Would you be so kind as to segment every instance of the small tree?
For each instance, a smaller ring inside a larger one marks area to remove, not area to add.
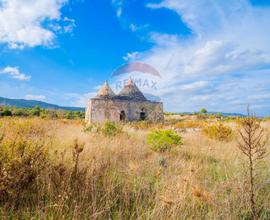
[[[73,112],[72,111],[68,111],[65,115],[65,118],[68,119],[73,119],[74,117]]]
[[[221,119],[223,116],[223,114],[219,112],[220,113],[217,113],[216,117],[217,115],[217,118]]]
[[[203,114],[206,114],[207,113],[207,109],[203,108],[202,108],[200,112]]]
[[[36,106],[32,109],[31,114],[34,116],[40,116],[41,110],[39,106]]]
[[[1,116],[12,116],[12,112],[10,110],[6,109],[4,110],[1,112],[0,111]]]
[[[24,117],[29,116],[29,114],[27,110],[25,109],[17,109],[17,108],[13,110],[13,116]]]
[[[239,131],[239,135],[240,137],[238,141],[238,146],[241,151],[248,159],[249,181],[250,189],[249,193],[250,203],[250,207],[253,215],[253,219],[258,219],[258,212],[256,203],[255,192],[255,163],[259,160],[263,159],[266,155],[266,147],[268,139],[269,138],[264,136],[264,131],[261,127],[260,123],[254,116],[250,114],[249,107],[248,110],[248,116],[241,121],[241,128]]]

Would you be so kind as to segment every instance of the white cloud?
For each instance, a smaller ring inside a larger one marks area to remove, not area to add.
[[[134,32],[136,32],[138,28],[137,27],[135,24],[130,24],[130,26],[129,26],[131,31]]]
[[[124,0],[112,0],[112,4],[115,6],[116,10],[116,15],[119,19],[122,15],[123,11],[123,6]]]
[[[24,81],[30,80],[31,76],[25,74],[21,72],[20,71],[18,67],[14,67],[8,66],[2,69],[0,69],[0,74],[3,74],[11,76],[14,79]]]
[[[60,10],[69,0],[2,0],[0,6],[0,43],[6,44],[12,49],[21,49],[25,47],[46,46],[51,46],[55,37],[55,32],[60,29],[66,32],[70,32],[75,25],[74,21],[67,18],[62,18]]]
[[[76,24],[75,19],[71,19],[67,17],[64,17],[63,22],[64,20],[65,24],[63,27],[63,32],[66,33],[71,33],[76,26]]]
[[[157,10],[160,8],[166,8],[170,9],[178,14],[180,19],[190,28],[191,34],[186,37],[182,35],[175,35],[160,33],[151,33],[149,40],[156,44],[153,48],[144,53],[140,53],[141,60],[155,67],[162,75],[162,80],[159,84],[157,93],[162,97],[165,102],[165,108],[174,111],[190,111],[198,109],[200,107],[209,106],[214,111],[218,110],[235,111],[245,111],[245,104],[255,102],[249,96],[256,95],[260,96],[266,93],[270,93],[267,83],[270,79],[270,46],[268,38],[270,34],[270,8],[255,7],[247,0],[228,0],[224,1],[202,0],[165,0],[157,4],[148,4],[147,7]],[[270,109],[270,102],[268,106]]]
[[[185,84],[181,86],[181,89],[187,91],[191,91],[203,89],[208,87],[209,86],[209,82],[205,81],[197,81],[199,82],[194,82],[189,84]]]
[[[71,104],[69,105],[76,107],[86,107],[87,103],[88,102],[90,98],[94,98],[97,94],[97,91],[93,91],[95,92],[84,93],[86,94],[72,93],[68,93],[64,95],[69,98],[70,100],[71,98]]]
[[[27,96],[26,94],[24,98],[27,100],[31,100],[44,101],[46,100],[46,96],[42,95],[34,95],[28,94]]]
[[[117,13],[117,17],[121,17],[122,13],[122,8],[118,8]]]
[[[138,57],[139,53],[139,52],[136,51],[134,52],[127,53],[127,55],[123,57],[123,60],[126,61],[132,61],[136,59]]]
[[[188,74],[201,74],[199,73],[208,74],[213,74],[228,73],[234,71],[239,71],[248,70],[269,64],[270,62],[270,56],[269,54],[258,49],[246,49],[242,51],[238,49],[238,46],[228,43],[227,44],[221,41],[207,41],[205,45],[194,52],[194,54],[191,58],[189,63],[187,63],[184,72]]]

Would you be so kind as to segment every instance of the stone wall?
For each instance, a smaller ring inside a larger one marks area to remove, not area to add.
[[[158,102],[142,101],[136,101],[108,99],[102,99],[94,98],[89,101],[86,111],[86,122],[90,124],[93,123],[97,123],[106,121],[110,121],[119,122],[120,120],[120,116],[121,112],[125,112],[125,121],[133,121],[140,120],[141,114],[143,111],[147,120],[154,122],[161,122],[164,120],[163,109],[163,104]]]

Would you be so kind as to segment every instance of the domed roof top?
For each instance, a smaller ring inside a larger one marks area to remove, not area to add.
[[[119,94],[118,97],[126,99],[141,101],[145,101],[147,100],[144,96],[142,92],[140,91],[136,85],[132,80],[133,79],[131,79],[130,78],[128,83]]]
[[[104,85],[101,87],[97,95],[97,98],[111,98],[115,96],[115,94],[108,84],[108,83],[109,82],[105,81]]]

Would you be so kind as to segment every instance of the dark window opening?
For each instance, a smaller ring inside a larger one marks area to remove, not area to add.
[[[125,111],[121,111],[120,116],[120,121],[125,121],[126,120],[126,116]]]
[[[140,120],[145,120],[146,118],[146,114],[143,108],[140,113]]]

